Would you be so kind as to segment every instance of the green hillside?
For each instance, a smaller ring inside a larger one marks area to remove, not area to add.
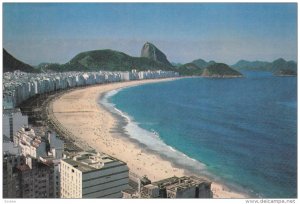
[[[10,54],[4,49],[3,50],[3,72],[13,72],[17,70],[19,70],[25,72],[37,72],[40,70],[35,69],[31,66],[17,59]]]
[[[121,52],[116,51],[107,49],[105,50],[97,50],[84,52],[80,53],[70,60],[68,63],[60,65],[56,64],[52,65],[48,65],[47,69],[50,69],[54,71],[96,71],[100,70],[115,71],[129,71],[133,69],[140,71],[145,70],[155,70],[159,69],[164,70],[173,70],[173,67],[150,59],[142,57],[133,57]]]
[[[216,63],[211,65],[210,65],[206,68],[203,71],[202,76],[207,77],[238,77],[243,75],[239,72],[231,68],[227,65],[223,63]]]
[[[176,71],[179,72],[180,75],[187,76],[198,75],[198,76],[202,74],[203,70],[203,69],[198,67],[198,66],[193,63],[188,63],[183,65],[182,65],[178,67]]]

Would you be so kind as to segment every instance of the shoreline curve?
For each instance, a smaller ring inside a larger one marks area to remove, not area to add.
[[[126,162],[129,167],[130,171],[140,176],[146,175],[150,180],[155,181],[176,175],[177,176],[189,175],[188,171],[182,168],[179,168],[170,161],[153,151],[143,148],[132,139],[125,137],[120,129],[120,124],[115,115],[107,110],[103,104],[99,103],[99,99],[104,96],[107,92],[118,89],[149,83],[165,82],[181,78],[168,78],[166,79],[156,79],[133,81],[104,84],[77,89],[64,93],[54,100],[50,102],[49,106],[51,106],[50,111],[52,116],[51,120],[58,126],[69,131],[73,135],[77,145],[84,149],[92,148],[110,155]],[[247,195],[233,191],[224,185],[213,181],[212,184],[212,190],[215,198],[247,198]]]

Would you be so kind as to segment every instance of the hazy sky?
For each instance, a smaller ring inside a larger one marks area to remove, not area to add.
[[[139,56],[143,44],[147,41],[152,42],[168,56],[168,61],[186,63],[199,58],[232,64],[241,59],[252,60],[261,60],[272,61],[280,57],[290,60],[297,60],[297,5],[292,3],[286,4],[240,4],[218,3],[206,4],[202,3],[184,4],[134,4],[126,3],[120,4],[114,3],[98,4],[94,3],[84,4],[80,3],[74,4],[46,4],[4,3],[3,10],[3,47],[14,56],[27,63],[34,65],[44,62],[54,62],[65,63],[80,52],[89,50],[102,49],[112,49],[121,51],[133,56]]]

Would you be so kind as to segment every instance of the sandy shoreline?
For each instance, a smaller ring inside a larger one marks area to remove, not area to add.
[[[121,135],[117,118],[105,108],[99,105],[98,102],[99,98],[109,91],[121,88],[148,83],[152,83],[173,80],[171,79],[155,79],[151,80],[133,81],[100,85],[96,86],[87,87],[83,89],[74,89],[76,90],[64,94],[50,104],[52,113],[51,114],[54,119],[56,124],[65,128],[75,136],[76,143],[83,147],[89,146],[98,151],[102,151],[127,163],[131,171],[140,176],[146,175],[150,180],[155,181],[176,175],[177,176],[185,175],[188,173],[184,169],[176,167],[169,161],[152,152],[147,151],[129,139]],[[212,188],[215,198],[245,198],[245,195],[230,191],[228,188],[218,183],[212,182]]]

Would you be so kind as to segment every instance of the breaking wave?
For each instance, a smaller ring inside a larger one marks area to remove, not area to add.
[[[158,132],[154,130],[149,131],[144,129],[140,127],[137,121],[135,121],[133,117],[122,111],[116,108],[114,104],[108,100],[124,88],[120,89],[114,90],[108,92],[101,98],[100,103],[106,107],[109,111],[122,117],[126,122],[124,127],[125,132],[130,138],[135,140],[139,143],[145,145],[148,149],[157,153],[164,158],[170,161],[177,166],[198,174],[201,172],[201,175],[205,175],[211,177],[210,173],[205,170],[205,164],[202,163],[192,158],[172,147],[166,144],[161,138]]]

